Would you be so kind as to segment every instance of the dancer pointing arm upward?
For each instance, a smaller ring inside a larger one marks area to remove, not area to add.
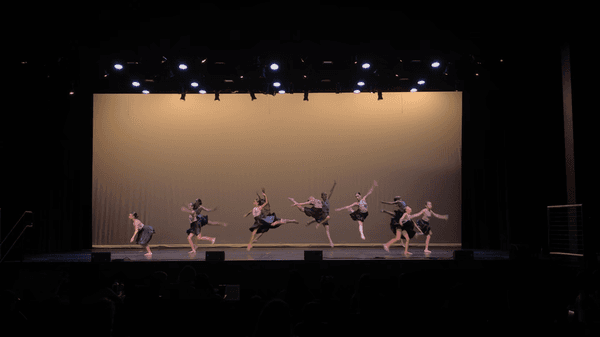
[[[350,215],[353,220],[359,222],[359,231],[363,240],[365,240],[363,229],[363,223],[368,215],[368,206],[366,200],[367,197],[373,192],[374,188],[379,185],[374,181],[373,185],[364,197],[358,191],[355,195],[358,201],[353,203],[350,205],[336,209],[336,211],[341,211],[339,210],[347,209],[352,212]],[[353,211],[351,207],[358,206],[357,210]]]
[[[263,193],[264,199],[254,199],[254,207],[251,212],[255,220],[254,224],[248,229],[252,232],[252,234],[247,248],[248,252],[252,248],[252,244],[266,232],[270,229],[279,227],[283,224],[290,223],[297,223],[299,222],[293,219],[281,219],[276,217],[274,213],[266,214],[265,215],[263,211],[267,206],[269,202],[266,194],[263,188]],[[248,213],[243,216],[246,217],[251,213]],[[255,238],[255,237],[258,232],[259,236]]]
[[[334,184],[328,196],[327,193],[323,192],[321,194],[322,201],[315,198],[311,196],[308,202],[304,203],[298,203],[292,198],[288,198],[295,203],[291,206],[297,206],[299,210],[303,212],[308,216],[313,217],[313,220],[309,221],[306,226],[308,226],[314,222],[318,222],[316,227],[317,229],[321,223],[326,231],[327,236],[331,247],[332,247],[333,249],[334,245],[331,239],[328,222],[330,218],[329,213],[330,210],[329,199],[335,187],[336,183],[334,180]],[[310,208],[302,207],[308,204],[312,204],[314,206]]]

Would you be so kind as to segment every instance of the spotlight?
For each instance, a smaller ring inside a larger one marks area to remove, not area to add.
[[[440,66],[440,63],[436,61],[434,62],[430,65],[434,68],[436,68]]]
[[[365,82],[364,81],[360,81],[356,84],[360,86],[364,86],[365,84]]]
[[[149,94],[150,93],[149,90],[143,90],[142,93],[145,94]]]
[[[187,65],[182,63],[183,64],[179,64],[179,69],[184,70],[188,69],[188,66]]]
[[[191,85],[193,87],[198,87],[199,86],[198,82],[192,82]]]
[[[276,70],[280,69],[279,68],[279,65],[275,63],[274,63],[270,65],[270,69],[275,71]]]
[[[417,89],[415,88],[413,88],[409,91],[412,92],[417,92]]]
[[[362,68],[365,69],[369,69],[371,65],[370,64],[365,62],[365,63],[362,64]]]
[[[206,94],[207,93],[206,90],[202,89],[198,91],[200,92],[198,93],[202,94]]]
[[[359,94],[361,91],[357,89],[356,88],[353,92],[356,94]]]
[[[420,80],[417,82],[420,86],[421,85],[425,84],[425,81],[424,80]]]
[[[134,87],[139,87],[140,85],[141,84],[137,81],[133,81],[132,84]]]
[[[114,65],[114,68],[118,70],[122,70],[123,69],[123,65],[118,63]]]
[[[279,92],[277,93],[281,94],[285,94],[286,93],[285,90],[279,90]]]
[[[273,86],[278,88],[279,87],[281,86],[280,82],[275,82],[274,81]]]

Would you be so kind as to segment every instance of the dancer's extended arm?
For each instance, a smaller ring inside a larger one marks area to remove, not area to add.
[[[364,199],[366,199],[373,191],[376,186],[378,186],[377,182],[375,181],[374,180],[373,185],[363,198]]]
[[[340,211],[345,209],[349,209],[355,206],[358,206],[359,204],[358,202],[354,202],[353,204],[343,207],[335,209],[336,211]]]
[[[448,215],[441,215],[437,214],[432,211],[431,210],[432,215],[436,217],[437,218],[445,220],[448,220]]]
[[[334,179],[334,183],[331,189],[329,194],[328,195],[327,199],[328,201],[331,196],[337,183],[336,182]]]

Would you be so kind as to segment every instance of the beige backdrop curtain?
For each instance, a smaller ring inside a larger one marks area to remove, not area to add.
[[[433,243],[460,243],[461,215],[461,146],[462,92],[417,93],[385,93],[382,101],[373,94],[344,94],[312,93],[306,103],[301,95],[260,96],[253,102],[247,94],[222,94],[217,102],[212,95],[188,94],[184,102],[175,94],[95,94],[93,126],[93,245],[113,245],[128,244],[134,229],[127,215],[136,210],[143,222],[157,229],[151,244],[186,244],[187,215],[180,211],[181,206],[200,197],[207,208],[219,207],[217,211],[208,213],[209,219],[229,223],[228,227],[204,227],[203,234],[217,237],[217,243],[230,244],[248,243],[253,218],[242,216],[252,209],[256,193],[265,188],[273,210],[279,217],[299,219],[301,224],[289,224],[270,231],[261,238],[260,243],[328,243],[324,230],[305,226],[309,218],[291,205],[288,196],[300,201],[330,190],[335,179],[338,183],[331,199],[331,237],[337,243],[384,243],[393,236],[389,228],[390,217],[379,210],[395,208],[380,203],[400,194],[416,213],[430,200],[434,205],[434,211],[449,215],[449,221],[432,219]],[[365,222],[366,242],[360,239],[358,224],[351,219],[346,211],[334,212],[335,208],[352,204],[356,192],[367,193],[375,179],[380,184],[368,199],[369,215]]]

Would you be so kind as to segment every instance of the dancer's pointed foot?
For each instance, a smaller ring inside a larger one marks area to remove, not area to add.
[[[408,256],[412,255],[412,253],[408,251],[404,251],[406,252],[404,253],[407,257]]]
[[[216,240],[216,238],[212,238],[211,240],[211,244],[214,244]]]
[[[332,242],[330,242],[330,247],[333,248],[334,247],[334,243]]]
[[[362,240],[366,240],[365,236],[363,235],[365,234],[361,234],[361,238]]]
[[[386,252],[389,252],[389,247],[385,244],[383,244],[383,247]]]
[[[188,254],[194,254],[197,252],[194,250],[190,251],[189,250]]]
[[[152,256],[152,253],[150,252],[143,255],[147,256]]]
[[[250,243],[247,247],[247,251],[250,251],[252,247],[252,246]]]
[[[427,249],[425,249],[424,252],[427,253],[431,253],[431,251]]]

